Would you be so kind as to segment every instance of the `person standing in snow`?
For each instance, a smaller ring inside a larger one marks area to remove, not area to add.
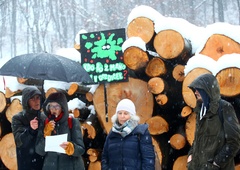
[[[191,148],[188,155],[188,170],[213,170],[217,169],[222,170],[235,170],[234,158],[240,148],[240,128],[238,120],[234,109],[232,105],[228,102],[222,99],[220,95],[220,88],[216,78],[211,74],[203,74],[196,78],[188,87],[193,90],[196,96],[197,100],[197,106],[194,111],[197,113],[196,122],[196,126],[195,137]]]
[[[153,146],[151,136],[148,130],[148,124],[139,124],[139,118],[136,114],[135,105],[131,100],[127,99],[122,99],[118,104],[116,108],[116,113],[112,116],[111,121],[112,119],[113,126],[106,139],[103,150],[101,164],[101,170],[121,170],[125,169],[138,170],[155,170],[155,155]]]
[[[73,117],[69,117],[67,100],[65,95],[61,92],[57,92],[49,95],[43,104],[43,108],[45,115],[46,113],[47,118],[44,123],[44,127],[40,127],[42,131],[39,131],[36,147],[36,152],[41,155],[45,157],[43,166],[43,170],[84,170],[85,168],[82,158],[83,153],[84,155],[85,149],[79,120]],[[45,137],[48,136],[60,135],[63,134],[67,134],[67,141],[59,145],[64,149],[65,153],[61,153],[49,151],[45,151]]]
[[[43,123],[46,116],[40,111],[41,107],[41,92],[35,87],[26,87],[26,88],[22,90],[22,101],[23,111],[18,113],[12,117],[12,122],[11,126],[14,137],[16,148],[17,162],[18,170],[42,170],[42,166],[44,158],[43,156],[38,155],[35,151],[35,146],[37,137],[37,133],[39,128]]]

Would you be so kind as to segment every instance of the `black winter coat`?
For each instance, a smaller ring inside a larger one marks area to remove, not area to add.
[[[36,148],[36,152],[45,157],[43,168],[43,170],[83,170],[85,169],[82,157],[85,151],[85,147],[83,141],[79,120],[75,118],[70,119],[72,124],[72,128],[69,127],[68,120],[69,115],[68,110],[67,101],[65,96],[62,96],[65,94],[60,93],[56,93],[50,95],[43,105],[44,112],[48,118],[50,113],[46,107],[49,102],[56,102],[61,105],[64,111],[63,116],[60,120],[56,122],[56,125],[54,130],[52,133],[52,135],[68,134],[68,139],[66,139],[74,145],[74,151],[73,155],[70,156],[66,154],[54,152],[45,152],[45,140],[43,132],[44,128],[45,127],[41,127],[42,131],[39,131]]]
[[[11,123],[12,131],[14,136],[16,147],[18,170],[42,170],[42,166],[44,157],[39,155],[35,152],[35,145],[37,137],[37,131],[39,130],[33,130],[30,126],[30,121],[36,117],[38,117],[39,126],[43,125],[43,120],[44,120],[46,116],[42,113],[41,112],[36,110],[30,109],[28,105],[28,101],[33,95],[37,94],[41,94],[40,91],[36,90],[36,91],[31,88],[26,88],[22,93],[22,101],[23,111],[17,114],[12,117],[12,125]]]
[[[148,125],[146,124],[139,124],[130,134],[123,138],[120,134],[110,131],[110,132],[106,139],[102,156],[102,170],[154,170],[155,168],[155,155],[153,147],[152,142],[151,136],[148,130]]]
[[[197,114],[196,123],[196,129],[194,141],[188,155],[192,155],[192,161],[188,165],[188,170],[212,170],[216,169],[223,170],[234,170],[234,157],[240,148],[240,129],[238,121],[233,107],[230,103],[226,101],[221,99],[219,86],[215,77],[209,73],[198,78],[191,83],[189,87],[193,89],[201,89],[205,91],[209,98],[209,108],[206,113],[201,120],[199,115],[200,109],[200,104],[195,110]],[[222,122],[219,115],[220,111],[223,116],[223,120]],[[215,162],[221,167],[219,168],[212,163]],[[220,102],[221,106],[218,106]]]

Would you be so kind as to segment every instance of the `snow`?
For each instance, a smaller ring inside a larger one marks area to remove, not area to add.
[[[139,48],[143,50],[144,51],[146,51],[146,43],[141,39],[143,38],[137,37],[131,37],[129,38],[124,42],[122,46],[122,50],[123,52],[128,48],[132,46],[138,47]]]
[[[203,68],[209,71],[215,76],[222,70],[233,67],[238,68],[240,69],[240,54],[232,53],[234,54],[226,54],[222,56],[216,61],[213,59],[207,56],[201,54],[197,54],[189,59],[186,66],[185,67],[184,72],[186,76],[191,70],[192,70],[195,68]]]
[[[205,68],[207,70],[212,72],[211,69],[215,67],[212,66],[216,64],[216,61],[209,57],[201,54],[198,54],[194,56],[189,59],[186,66],[185,67],[184,72],[186,76],[191,70],[193,70],[195,68]]]
[[[146,17],[153,21],[154,25],[155,32],[157,33],[161,31],[170,29],[179,32],[183,38],[190,40],[192,45],[192,53],[194,56],[190,58],[185,67],[184,73],[186,75],[192,70],[199,67],[204,68],[212,72],[213,75],[215,75],[221,70],[229,67],[233,67],[240,68],[240,54],[230,54],[222,56],[217,62],[210,57],[199,54],[200,53],[209,37],[214,34],[220,34],[225,35],[237,42],[240,43],[240,25],[233,25],[226,23],[220,23],[220,22],[211,24],[204,27],[200,27],[192,24],[185,20],[180,18],[164,17],[158,12],[154,9],[148,6],[140,5],[133,9],[130,13],[127,19],[127,24],[131,23],[135,18],[142,17]],[[4,92],[7,85],[12,91],[21,90],[26,87],[26,85],[20,84],[16,81],[18,80],[14,77],[0,76],[0,91]],[[136,46],[146,52],[146,45],[144,41],[139,37],[130,37],[122,44],[122,49],[123,51],[132,46]],[[64,48],[58,50],[56,54],[66,57],[78,62],[81,62],[81,58],[80,54],[76,49],[72,48]],[[43,85],[45,93],[50,87],[54,87],[64,89],[68,89],[71,83],[62,82],[45,80]],[[71,109],[85,107],[83,103],[76,99],[71,100],[73,101],[69,101],[69,108]],[[80,44],[79,34],[88,32],[85,30],[80,30],[75,39],[75,44]],[[93,94],[98,86],[99,85],[90,85],[90,92]],[[2,58],[0,61],[0,67],[10,59],[11,58]],[[91,106],[89,109],[92,110]]]
[[[132,10],[128,16],[127,23],[127,25],[132,22],[135,18],[141,17],[145,17],[148,18],[153,21],[153,22],[159,18],[160,18],[164,17],[157,11],[153,8],[145,5],[142,5],[138,6],[132,9]]]
[[[203,32],[205,34],[200,35],[204,37],[201,38],[201,43],[202,44],[198,45],[198,49],[194,52],[196,53],[200,53],[203,48],[205,44],[205,43],[211,35],[216,34],[221,34],[226,36],[230,38],[239,43],[240,41],[240,33],[239,35],[240,30],[240,26],[238,25],[232,25],[228,23],[221,22],[217,22],[206,26],[205,30],[203,30]]]
[[[195,68],[199,67],[204,68],[212,72],[213,75],[215,75],[222,69],[230,67],[234,67],[239,68],[239,63],[240,58],[239,54],[231,54],[222,56],[218,61],[215,61],[209,57],[199,54],[204,47],[206,43],[210,36],[214,34],[219,34],[224,35],[230,38],[240,44],[240,25],[232,25],[228,23],[222,22],[218,22],[210,24],[205,27],[200,27],[193,24],[181,18],[175,18],[162,16],[162,15],[152,8],[147,6],[142,5],[133,9],[130,13],[128,17],[127,24],[131,23],[135,18],[142,17],[146,17],[153,21],[154,25],[155,32],[156,34],[164,30],[170,30],[168,29],[174,30],[180,33],[183,38],[190,40],[192,47],[192,53],[194,56],[188,61],[184,71],[185,75]],[[128,48],[132,46],[136,46],[140,48],[146,52],[146,44],[142,44],[142,40],[137,40],[137,37],[129,37],[124,43],[122,47],[123,51]]]
[[[80,45],[80,34],[83,34],[88,32],[84,29],[81,29],[77,34],[75,37],[75,43],[78,45]]]

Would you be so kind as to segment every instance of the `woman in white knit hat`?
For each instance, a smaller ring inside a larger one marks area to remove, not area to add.
[[[112,119],[113,126],[106,139],[103,150],[102,157],[101,166],[102,170],[153,170],[155,169],[154,164],[155,166],[155,155],[153,146],[151,136],[148,130],[148,124],[139,124],[139,118],[136,114],[135,104],[129,99],[122,99],[118,104],[116,108],[116,113],[112,116],[111,121]]]

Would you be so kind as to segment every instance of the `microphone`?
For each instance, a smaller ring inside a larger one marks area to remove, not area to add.
[[[51,121],[55,119],[55,115],[50,114],[52,115],[50,116],[49,121]]]

